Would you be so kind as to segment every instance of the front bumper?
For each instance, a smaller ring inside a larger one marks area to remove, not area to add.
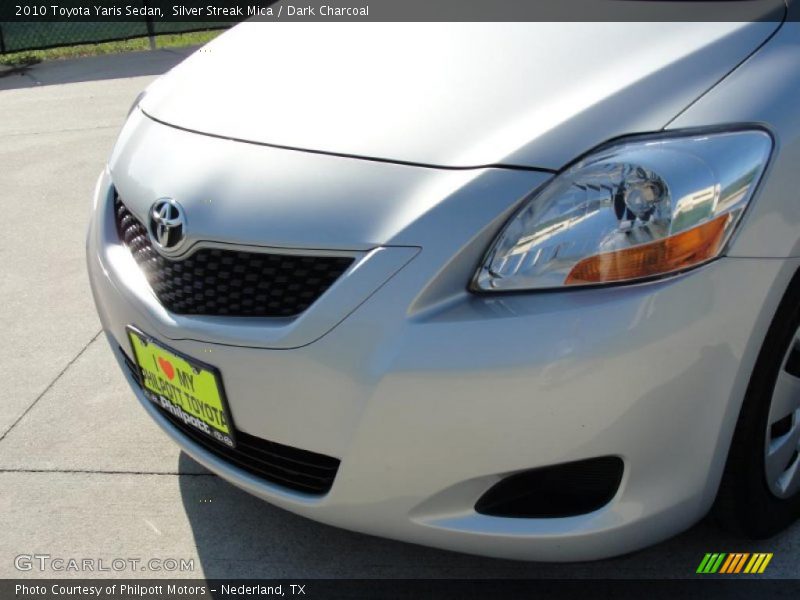
[[[220,369],[236,426],[252,435],[342,459],[330,493],[316,498],[263,481],[215,457],[178,432],[143,396],[132,377],[131,385],[148,413],[186,453],[230,482],[278,506],[323,522],[376,535],[477,554],[533,560],[587,560],[628,552],[680,532],[705,514],[713,502],[749,373],[774,310],[800,260],[722,259],[684,275],[643,285],[553,293],[478,297],[450,284],[449,275],[475,260],[460,255],[444,265],[434,262],[424,245],[392,266],[385,279],[347,316],[312,342],[293,348],[266,348],[181,334],[172,316],[152,310],[113,260],[122,248],[113,242],[107,211],[110,181],[107,173],[99,183],[88,241],[88,265],[93,292],[106,334],[122,367],[121,348],[131,355],[123,328],[132,323],[186,355],[198,357]],[[616,496],[603,508],[582,516],[542,519],[500,518],[476,513],[475,501],[504,475],[531,468],[608,455],[623,459],[625,472]],[[486,247],[478,233],[470,241]]]

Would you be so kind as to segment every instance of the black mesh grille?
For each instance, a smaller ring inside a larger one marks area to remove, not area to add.
[[[194,442],[216,456],[249,473],[275,484],[308,494],[321,495],[329,492],[339,467],[340,461],[332,457],[262,439],[235,429],[236,448],[232,449],[217,443],[188,426],[168,412],[154,405],[175,427]],[[120,347],[127,366],[140,386],[142,385],[138,368]]]
[[[160,302],[173,313],[218,316],[289,317],[303,312],[327,290],[354,261],[351,257],[293,255],[251,252],[204,248],[181,260],[172,260],[164,257],[152,247],[146,228],[124,205],[117,196],[114,203],[116,225],[119,236],[143,271]]]

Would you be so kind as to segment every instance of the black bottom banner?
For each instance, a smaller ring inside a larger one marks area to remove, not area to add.
[[[435,579],[402,580],[350,579],[335,580],[327,579],[249,580],[156,579],[146,580],[87,579],[36,580],[8,579],[0,580],[0,597],[4,600],[14,599],[47,600],[83,600],[91,598],[105,600],[194,600],[248,598],[266,599],[274,597],[311,599],[346,598],[457,598],[461,599],[484,598],[584,597],[588,599],[621,598],[697,598],[750,598],[755,597],[800,598],[800,580],[769,580],[709,577],[684,580],[469,580]]]

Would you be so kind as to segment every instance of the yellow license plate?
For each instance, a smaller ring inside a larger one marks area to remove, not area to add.
[[[184,424],[231,448],[235,446],[232,422],[225,398],[219,374],[215,368],[185,356],[167,348],[133,327],[128,327],[128,333],[134,352],[134,359],[141,371],[142,381],[147,396],[156,405]]]

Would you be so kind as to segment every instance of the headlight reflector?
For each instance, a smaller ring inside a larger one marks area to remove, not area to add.
[[[677,272],[707,262],[720,254],[748,202],[768,160],[772,145],[770,135],[757,129],[748,131],[628,140],[599,150],[560,174],[540,192],[524,202],[496,239],[473,280],[473,288],[482,291],[537,289],[631,281]]]

